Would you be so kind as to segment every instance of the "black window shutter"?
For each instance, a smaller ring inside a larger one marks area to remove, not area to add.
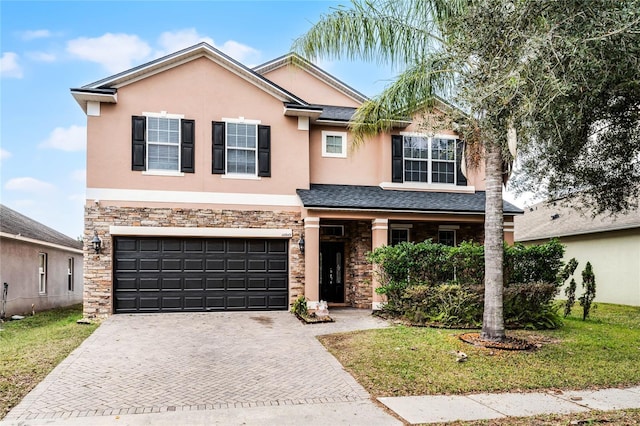
[[[462,174],[461,167],[461,163],[463,156],[463,154],[465,147],[464,141],[460,140],[456,140],[456,168],[457,186],[467,186],[467,181],[466,177]]]
[[[270,158],[270,126],[258,125],[258,176],[265,177],[271,177]]]
[[[195,173],[195,168],[194,162],[195,160],[195,121],[190,119],[183,119],[181,122],[181,171],[185,173]]]
[[[132,170],[146,170],[146,163],[145,165],[146,157],[146,116],[132,116]]]
[[[212,174],[225,174],[225,122],[212,121]]]
[[[400,135],[392,135],[392,182],[397,182],[401,183],[404,181],[403,176],[403,137]]]

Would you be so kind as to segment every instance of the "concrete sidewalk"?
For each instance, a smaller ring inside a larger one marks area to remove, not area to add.
[[[545,414],[566,414],[597,410],[605,411],[635,408],[640,408],[640,386],[631,388],[539,393],[517,393],[475,394],[459,396],[436,395],[430,396],[388,397],[377,398],[379,401],[410,424],[497,419],[508,417],[524,417]]]

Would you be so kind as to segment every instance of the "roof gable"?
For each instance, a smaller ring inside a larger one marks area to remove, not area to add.
[[[87,102],[92,101],[117,103],[117,89],[151,76],[176,67],[199,58],[204,57],[214,62],[230,72],[235,74],[283,102],[292,103],[307,106],[307,102],[276,84],[215,48],[204,42],[195,45],[171,54],[78,88],[71,88],[71,93],[86,113],[87,107]]]
[[[311,62],[294,53],[289,53],[253,68],[255,72],[263,76],[267,76],[284,68],[289,68],[293,67],[298,70],[304,72],[311,77],[321,82],[331,90],[336,92],[352,101],[354,107],[364,103],[368,98],[364,95],[340,80],[320,68]],[[325,101],[315,103],[328,104]]]
[[[0,203],[0,232],[11,237],[22,237],[43,242],[62,246],[77,250],[82,250],[83,243],[42,224],[9,208]]]

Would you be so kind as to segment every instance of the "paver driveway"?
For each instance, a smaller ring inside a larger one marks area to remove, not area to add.
[[[314,334],[342,331],[351,328],[369,328],[386,326],[384,322],[357,311],[344,311],[342,320],[332,324],[304,325],[287,312],[218,313],[119,315],[110,317],[75,351],[66,359],[3,420],[8,421],[196,410],[283,405],[314,404],[368,400],[368,394],[315,339]]]

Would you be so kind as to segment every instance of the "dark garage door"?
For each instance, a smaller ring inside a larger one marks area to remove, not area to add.
[[[114,308],[116,313],[208,311],[227,310],[284,310],[288,308],[288,240],[253,239],[153,238],[115,237],[114,242]]]

